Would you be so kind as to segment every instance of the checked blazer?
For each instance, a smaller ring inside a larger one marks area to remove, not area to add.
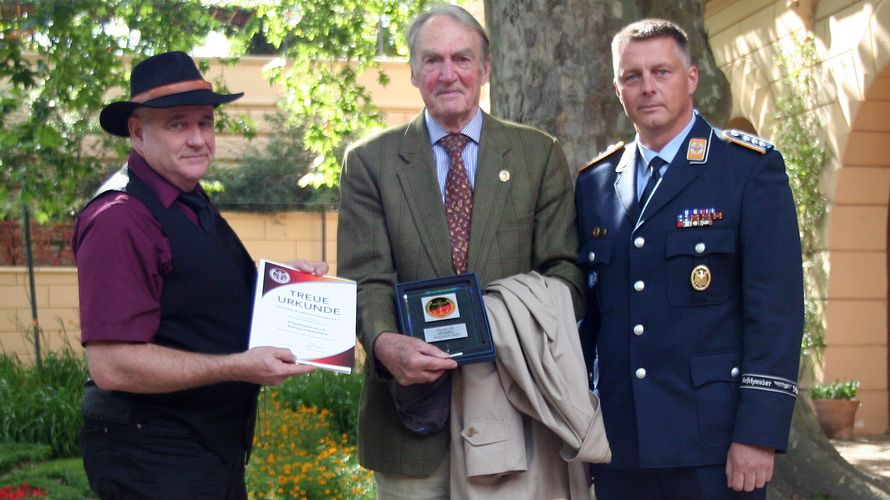
[[[361,465],[380,472],[419,476],[428,475],[441,461],[449,446],[448,429],[423,437],[402,427],[386,385],[389,374],[372,356],[374,340],[382,332],[399,332],[393,292],[395,283],[453,275],[448,227],[423,113],[409,123],[389,129],[358,142],[347,151],[343,162],[338,233],[338,274],[358,281],[358,337],[367,353],[359,423],[359,450]],[[575,261],[577,238],[572,182],[562,149],[554,138],[534,129],[500,120],[484,113],[475,184],[467,271],[476,273],[483,287],[494,280],[532,271],[564,280],[572,293],[578,316],[582,307],[582,274]]]

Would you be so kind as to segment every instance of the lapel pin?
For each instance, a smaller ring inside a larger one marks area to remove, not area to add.
[[[499,173],[499,178],[501,182],[508,182],[510,179],[510,172],[507,170],[501,170]]]

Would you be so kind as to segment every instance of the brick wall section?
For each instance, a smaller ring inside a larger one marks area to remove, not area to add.
[[[227,213],[223,214],[244,243],[253,258],[288,262],[297,258],[321,261],[324,254],[331,267],[331,273],[335,274],[337,216],[336,212],[287,212],[271,214]],[[57,350],[69,345],[80,351],[80,328],[76,269],[72,266],[51,267],[41,266],[35,268],[35,294],[38,313],[38,322],[43,331],[42,346],[48,350]],[[24,360],[34,360],[30,292],[27,267],[2,265],[0,269],[0,352],[17,355]],[[4,235],[3,246],[11,246]]]
[[[71,237],[73,230],[73,221],[62,223],[40,225],[32,221],[31,228],[32,249],[35,266],[73,266],[74,262],[71,250]],[[26,258],[24,250],[24,237],[21,220],[0,221],[0,266],[26,266]]]

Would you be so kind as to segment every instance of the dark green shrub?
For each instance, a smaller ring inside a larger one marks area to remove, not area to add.
[[[337,190],[330,188],[313,188],[309,186],[301,187],[299,182],[310,170],[315,157],[303,146],[304,129],[301,125],[288,122],[286,115],[280,111],[265,117],[275,132],[270,135],[268,144],[262,150],[252,145],[245,151],[239,165],[226,168],[214,167],[201,184],[211,193],[215,204],[224,209],[240,211],[268,212],[290,210],[312,210],[335,201],[337,197]]]
[[[51,446],[54,457],[71,457],[79,455],[79,433],[82,422],[80,408],[83,395],[83,385],[87,375],[86,363],[83,357],[69,348],[62,351],[47,353],[40,367],[26,364],[16,357],[3,354],[0,359],[0,406],[0,442],[14,443],[39,443]]]

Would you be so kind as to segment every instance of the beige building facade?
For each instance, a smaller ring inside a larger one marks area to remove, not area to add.
[[[747,123],[768,140],[775,120],[775,97],[781,93],[779,55],[802,30],[811,30],[815,36],[820,63],[816,70],[820,96],[813,109],[823,129],[814,131],[828,146],[830,163],[822,188],[830,203],[824,237],[824,257],[828,279],[824,301],[826,316],[826,345],[820,380],[856,379],[861,381],[859,396],[862,404],[857,415],[856,432],[864,435],[888,432],[888,279],[888,203],[890,199],[890,1],[810,0],[708,0],[705,4],[705,20],[715,58],[731,82],[733,94],[732,113],[733,123]]]

